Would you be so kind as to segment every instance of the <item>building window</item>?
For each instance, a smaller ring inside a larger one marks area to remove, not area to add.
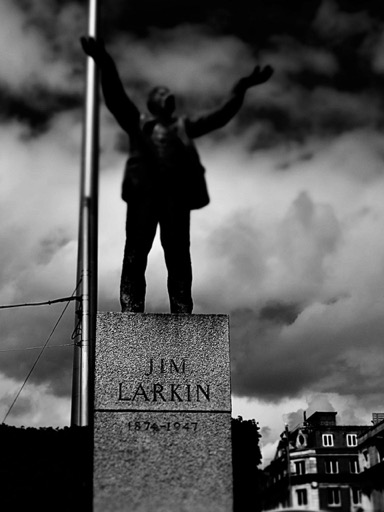
[[[297,502],[299,506],[302,505],[306,505],[308,504],[307,495],[307,490],[305,489],[299,489],[296,491],[297,497]]]
[[[307,442],[307,438],[305,434],[300,430],[299,431],[296,441],[296,446],[298,447],[302,447],[306,446]]]
[[[298,437],[298,442],[300,445],[304,445],[306,440],[303,434],[300,434]]]
[[[359,466],[357,458],[349,461],[350,471],[350,473],[354,473],[355,474],[359,473]]]
[[[322,442],[323,446],[333,446],[333,434],[323,434],[322,437]]]
[[[326,460],[325,463],[325,472],[329,474],[334,474],[339,472],[338,463],[338,461],[336,460]]]
[[[357,445],[357,434],[347,434],[346,438],[347,446],[352,447],[358,446]]]
[[[331,506],[340,506],[341,504],[340,489],[336,488],[328,488],[327,491],[327,497],[328,505]]]
[[[295,466],[295,471],[296,475],[304,475],[306,472],[305,461],[303,460],[301,461],[296,461],[294,462]]]
[[[361,503],[361,495],[362,493],[360,489],[352,488],[351,491],[352,497],[352,501],[353,505],[360,505]]]

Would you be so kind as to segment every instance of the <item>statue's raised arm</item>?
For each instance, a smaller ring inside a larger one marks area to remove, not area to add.
[[[101,81],[105,102],[107,107],[114,116],[123,130],[129,133],[136,129],[140,118],[140,114],[137,108],[127,95],[125,91],[115,64],[111,56],[106,50],[102,40],[97,40],[91,37],[83,37],[80,39],[83,50],[89,57],[93,58],[101,73]]]
[[[267,82],[271,77],[273,73],[273,68],[268,65],[262,68],[260,66],[256,66],[250,75],[241,79],[237,84],[237,86],[242,86],[245,90],[251,87]]]
[[[92,37],[84,37],[86,36],[80,38],[81,44],[84,51],[87,55],[94,59],[97,65],[101,65],[102,60],[105,56],[106,52],[103,40],[97,40]]]
[[[222,127],[228,123],[239,111],[243,103],[246,92],[249,88],[265,83],[269,80],[273,73],[273,68],[269,66],[262,67],[256,66],[250,75],[242,78],[235,83],[230,93],[229,97],[221,106],[206,114],[187,120],[186,127],[189,137],[194,138],[199,137],[205,134]]]

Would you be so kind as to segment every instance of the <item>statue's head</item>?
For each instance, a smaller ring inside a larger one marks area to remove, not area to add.
[[[148,96],[147,105],[148,109],[150,113],[156,116],[171,116],[175,109],[175,97],[167,87],[162,86],[158,86],[151,90]]]

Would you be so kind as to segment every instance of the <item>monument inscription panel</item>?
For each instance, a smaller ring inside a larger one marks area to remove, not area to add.
[[[95,378],[94,449],[94,511],[187,512],[232,512],[232,487],[230,369],[228,329],[228,317],[224,315],[167,315],[112,313],[98,313]]]

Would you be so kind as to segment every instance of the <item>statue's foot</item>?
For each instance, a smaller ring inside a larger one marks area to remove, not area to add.
[[[121,310],[122,313],[143,313],[144,311],[144,301],[141,300],[135,301],[130,298],[126,297],[128,296],[124,296],[120,298]]]
[[[174,314],[191,314],[193,309],[191,305],[179,304],[175,305],[172,305],[171,308],[171,313]]]
[[[124,313],[142,313],[144,312],[144,308],[139,307],[127,306],[122,306],[121,308],[121,312]]]
[[[189,294],[179,293],[178,296],[170,296],[170,309],[172,314],[191,314],[193,309],[193,303],[191,298]]]
[[[137,313],[141,313],[144,311],[133,311],[128,308],[121,308],[121,312],[124,313],[133,314]]]

